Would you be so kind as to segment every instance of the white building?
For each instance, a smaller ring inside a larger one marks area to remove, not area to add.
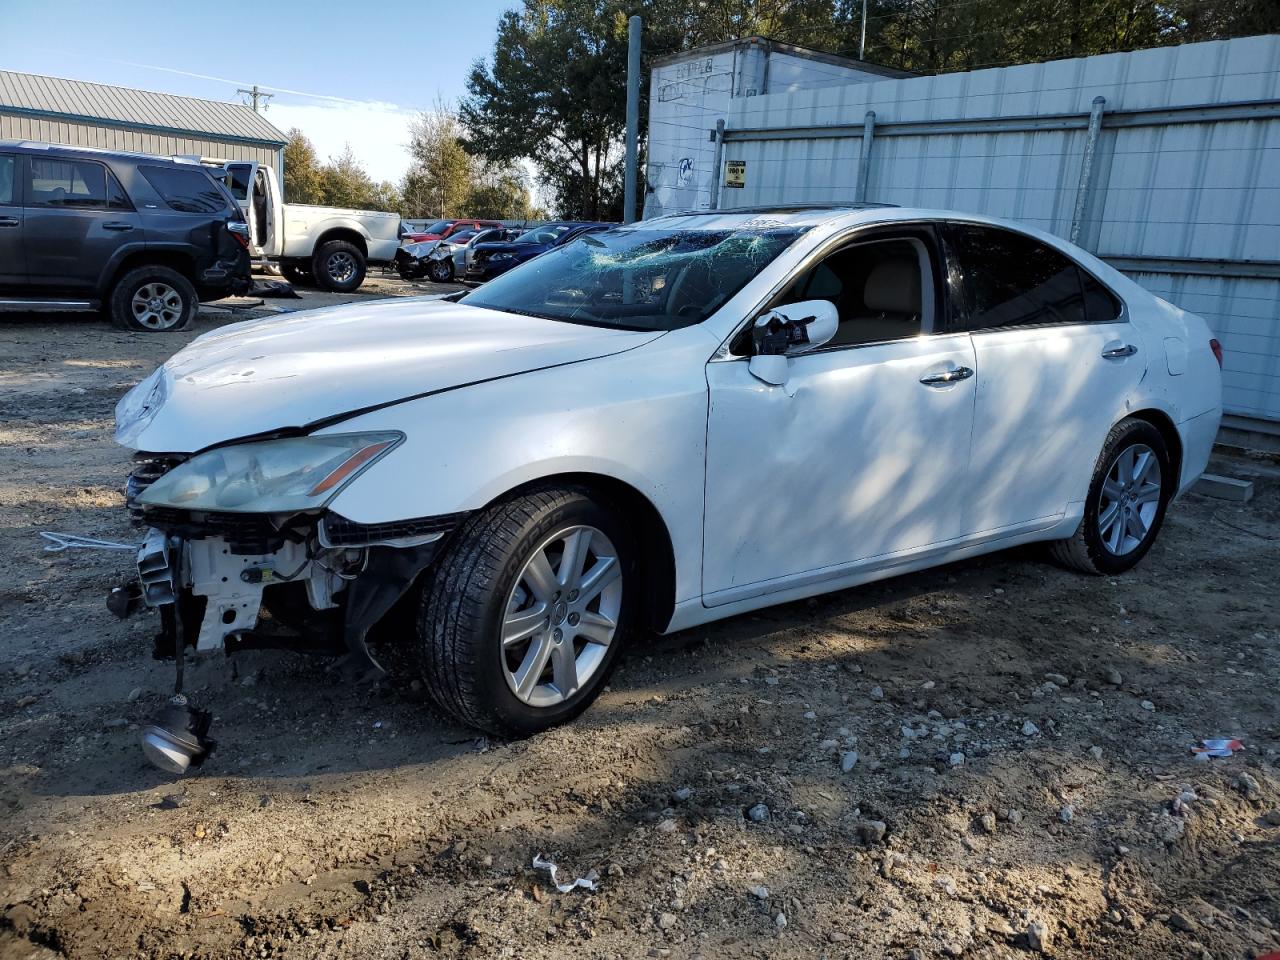
[[[727,119],[732,99],[793,92],[906,76],[911,74],[759,37],[750,37],[677,53],[655,60],[651,72],[645,218],[677,210],[708,209],[713,189],[715,146],[711,136],[719,120]]]

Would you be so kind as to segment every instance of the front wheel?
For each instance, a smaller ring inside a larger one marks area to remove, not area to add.
[[[305,286],[315,286],[314,273],[310,268],[296,264],[284,264],[281,269],[283,275],[292,285]]]
[[[549,488],[503,502],[468,520],[451,542],[423,593],[418,620],[417,643],[427,690],[438,705],[463,722],[499,736],[524,737],[572,719],[589,706],[606,682],[628,633],[637,596],[633,540],[613,509],[581,489]]]
[[[446,283],[452,281],[454,276],[454,267],[452,257],[441,260],[432,261],[428,269],[428,274],[431,280],[438,283]]]
[[[359,247],[347,241],[333,240],[322,245],[315,253],[313,260],[313,273],[317,281],[323,288],[332,292],[345,293],[352,292],[360,287],[366,275],[366,262],[363,254]]]
[[[184,275],[169,267],[156,265],[134,268],[118,280],[109,297],[109,310],[112,323],[121,329],[152,332],[173,332],[188,329],[198,309],[198,298],[194,286]]]
[[[1162,525],[1167,506],[1177,485],[1177,480],[1164,438],[1154,426],[1145,421],[1127,418],[1115,425],[1109,433],[1095,467],[1080,525],[1070,538],[1054,542],[1050,547],[1052,557],[1063,566],[1087,573],[1108,575],[1121,573],[1135,566],[1151,547]]]

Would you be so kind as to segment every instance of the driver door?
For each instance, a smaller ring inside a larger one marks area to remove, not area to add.
[[[807,587],[851,575],[858,567],[878,567],[961,536],[974,409],[975,355],[968,334],[940,332],[946,303],[936,236],[931,226],[863,234],[801,271],[771,308],[814,298],[835,302],[840,318],[837,335],[822,348],[790,358],[787,383],[772,387],[751,374],[745,354],[707,364],[710,403],[707,444],[703,578],[704,604],[711,606]],[[749,352],[735,340],[733,353]]]

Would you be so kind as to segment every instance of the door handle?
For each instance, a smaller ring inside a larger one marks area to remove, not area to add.
[[[103,224],[103,229],[114,231],[130,231],[134,228],[132,224],[123,222],[108,222]]]
[[[973,376],[974,370],[965,366],[959,366],[954,368],[925,376],[920,378],[919,383],[929,386],[940,386],[964,380]]]
[[[0,227],[15,227],[19,226],[19,221],[17,218],[7,217],[0,217]]]
[[[1130,344],[1125,344],[1113,347],[1109,347],[1101,352],[1102,357],[1108,359],[1122,359],[1133,355],[1137,353],[1137,346]]]

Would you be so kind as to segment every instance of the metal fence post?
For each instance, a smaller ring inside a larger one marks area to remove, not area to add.
[[[709,208],[716,211],[719,207],[720,186],[725,126],[725,121],[718,118],[713,136],[715,145],[712,178],[710,189],[710,199]]]
[[[631,16],[628,25],[628,57],[626,113],[623,223],[633,223],[637,218],[636,208],[637,198],[637,175],[640,71],[641,65],[641,17]]]
[[[866,202],[868,187],[871,158],[871,150],[873,141],[876,116],[875,111],[868,110],[865,115],[856,187],[855,201],[860,203]]]
[[[1104,97],[1098,96],[1093,99],[1081,165],[1078,189],[1069,236],[1070,243],[1077,243],[1083,226],[1092,186],[1094,159],[1106,101]]]

